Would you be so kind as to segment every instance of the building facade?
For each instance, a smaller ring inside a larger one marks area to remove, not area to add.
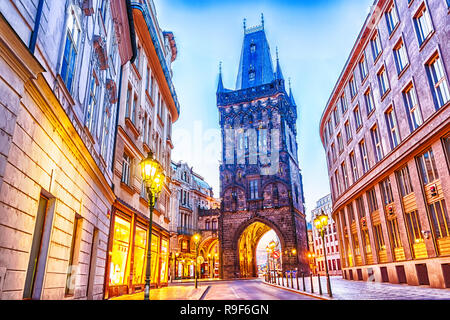
[[[257,277],[256,254],[256,246],[262,236],[271,229],[275,231],[281,242],[282,252],[296,250],[296,254],[283,256],[283,270],[292,269],[308,269],[308,263],[305,256],[307,248],[306,222],[304,213],[302,183],[297,154],[298,148],[296,137],[297,108],[291,92],[287,93],[284,79],[278,59],[274,70],[262,18],[262,25],[248,28],[244,25],[244,38],[235,91],[224,88],[220,72],[217,94],[217,104],[219,111],[223,145],[222,150],[223,157],[220,169],[221,214],[219,220],[219,231],[222,273],[222,278],[249,277]]]
[[[325,241],[323,241],[319,231],[313,226],[311,229],[313,246],[315,269],[320,275],[325,275],[326,273],[325,263],[327,263],[329,275],[340,275],[342,274],[339,250],[336,224],[332,217],[332,205],[331,194],[330,194],[316,201],[316,208],[312,210],[312,220],[317,215],[324,213],[328,216],[328,224],[325,230],[324,237]],[[327,261],[325,261],[325,250],[326,254]]]
[[[449,73],[450,55],[448,43],[449,33],[448,23],[449,1],[434,0],[418,1],[379,0],[374,3],[328,102],[320,123],[320,134],[327,156],[333,203],[333,217],[337,225],[341,260],[345,279],[369,280],[416,285],[428,285],[439,288],[450,287],[450,196],[449,157],[450,114]]]
[[[172,123],[178,119],[179,109],[177,98],[171,82],[172,73],[171,66],[177,55],[177,50],[172,32],[162,32],[158,23],[154,6],[152,1],[132,2],[132,10],[135,32],[136,52],[134,61],[123,66],[117,127],[117,134],[114,157],[114,192],[117,198],[112,209],[108,250],[109,254],[106,268],[105,299],[124,294],[130,294],[144,290],[149,226],[149,212],[148,199],[142,178],[139,164],[147,155],[151,151],[162,166],[168,178],[158,198],[153,212],[151,248],[151,287],[167,286],[169,273],[170,235],[169,229],[171,208],[170,171],[172,143],[171,138]]]
[[[196,253],[196,247],[192,237],[195,233],[200,234],[199,253],[202,261],[199,263],[200,277],[208,278],[213,269],[212,265],[217,266],[218,270],[218,260],[216,256],[218,239],[217,233],[219,200],[215,199],[212,189],[207,182],[186,163],[180,162],[176,163],[172,162],[172,180],[171,184],[172,198],[172,208],[170,229],[171,233],[171,254],[172,260],[171,269],[174,279],[181,279],[194,278]]]
[[[0,159],[0,279],[0,299],[102,299],[111,207],[116,199],[112,189],[113,177],[112,154],[121,66],[133,57],[133,39],[131,31],[130,8],[129,1],[50,1],[46,0],[24,1],[8,0],[2,2],[0,10],[0,75],[0,125],[2,149]]]

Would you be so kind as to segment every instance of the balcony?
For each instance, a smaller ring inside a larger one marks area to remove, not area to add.
[[[177,233],[180,235],[186,235],[191,236],[195,233],[195,229],[184,227],[178,227],[177,229]]]

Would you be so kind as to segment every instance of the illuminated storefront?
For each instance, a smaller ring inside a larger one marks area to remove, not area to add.
[[[105,298],[110,298],[116,296],[138,292],[144,290],[147,254],[148,222],[148,218],[139,213],[128,210],[119,203],[116,205],[121,208],[114,207],[111,219],[111,230],[108,249],[108,256]],[[156,224],[153,224],[153,228],[151,250],[151,287],[157,287],[166,286],[168,282],[169,248],[169,237],[167,231]]]

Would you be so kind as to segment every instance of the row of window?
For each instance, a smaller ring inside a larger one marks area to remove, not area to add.
[[[360,179],[360,175],[354,149],[349,154],[348,159],[350,166],[349,170],[352,174],[349,174],[346,160],[342,161],[340,168],[336,169],[333,176],[331,176],[331,182],[333,194],[335,199],[347,190],[351,186],[350,181],[350,175],[352,176],[352,182],[355,183]],[[417,158],[419,168],[421,168],[422,180],[426,184],[430,183],[438,178],[435,166],[430,167],[430,163],[434,164],[434,158],[431,149],[429,152],[425,152],[422,157]],[[370,165],[368,157],[366,141],[363,139],[358,145],[361,163],[363,170],[363,174],[370,169]],[[379,140],[379,135],[377,131],[377,126],[374,126],[371,131],[373,145],[375,156],[378,162],[381,158],[383,153]],[[401,179],[400,189],[405,192],[412,191],[410,184],[408,184]],[[444,144],[448,150],[449,137],[443,139]],[[405,170],[401,170],[400,177],[405,176],[408,171],[407,167]],[[448,155],[450,151],[447,151],[447,157]],[[404,196],[407,194],[401,194]]]
[[[390,240],[393,248],[402,248],[401,234],[398,222],[398,214],[402,211],[402,206],[397,206],[397,215],[394,215],[394,201],[392,189],[392,183],[389,177],[379,183],[382,204],[386,211],[387,218],[386,223]],[[430,220],[433,234],[436,239],[450,238],[450,219],[447,212],[444,198],[436,195],[436,199],[432,201],[428,200],[428,213]],[[430,149],[415,158],[419,170],[419,174],[423,185],[428,185],[438,180],[439,176],[437,170],[436,163],[432,149]],[[408,237],[411,247],[419,243],[423,243],[423,232],[417,210],[410,212],[405,212],[404,216]],[[398,187],[402,198],[414,192],[413,191],[408,165],[395,172]],[[378,251],[385,250],[385,242],[383,237],[381,221],[373,224],[373,230],[375,245]],[[366,192],[367,207],[370,216],[379,209],[375,188],[373,187]],[[355,200],[358,220],[366,217],[364,204],[363,194]],[[346,209],[350,223],[354,223],[357,219],[354,214],[353,209],[353,205],[349,204]],[[364,235],[362,241],[366,250],[366,254],[371,253],[369,237]],[[353,246],[357,255],[359,254],[359,245],[356,234],[353,240]],[[448,137],[443,140],[446,151],[448,157],[450,150],[450,143]],[[346,226],[346,220],[343,216],[342,223]]]
[[[438,52],[426,63],[426,71],[432,88],[436,109],[440,108],[450,100],[449,90],[442,62]],[[414,22],[419,41],[420,45],[434,33],[430,15],[424,2],[420,7],[414,17]],[[413,131],[422,122],[420,112],[418,109],[417,99],[414,92],[406,93],[412,88],[412,82],[409,87],[404,90],[405,98],[405,105],[409,117],[410,125]],[[324,138],[326,145],[333,132],[333,128],[340,124],[339,111],[343,116],[347,110],[347,103],[344,92],[340,98],[338,103],[340,107],[336,106],[332,112],[330,119],[326,122]],[[404,71],[409,64],[408,54],[402,38],[400,38],[393,50],[394,59],[399,76]],[[382,100],[389,91],[389,78],[384,64],[377,73],[378,82],[380,93]],[[386,18],[389,30],[394,30],[399,23],[397,12],[394,3],[386,13]],[[382,51],[381,44],[378,31],[370,41],[374,63],[377,62]],[[373,91],[370,85],[364,94],[364,99],[368,116],[375,108],[375,104],[373,96]],[[367,63],[367,55],[365,52],[358,65],[360,70],[361,84],[363,84],[367,78],[369,73]],[[349,81],[349,89],[352,101],[357,94],[354,71],[353,75]],[[355,107],[354,112],[356,131],[362,126],[362,120],[359,107]],[[346,124],[349,130],[349,124]]]
[[[341,265],[339,257],[338,259],[332,259],[328,260],[328,271],[336,271],[341,270]],[[321,261],[317,261],[318,271],[325,271],[325,267],[324,262],[322,259]]]

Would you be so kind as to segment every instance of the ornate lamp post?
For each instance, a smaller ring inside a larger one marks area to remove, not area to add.
[[[144,300],[150,300],[150,292],[151,270],[151,238],[152,232],[153,210],[159,195],[161,192],[165,179],[164,170],[158,161],[153,157],[153,153],[150,151],[147,157],[140,162],[141,172],[142,178],[146,189],[150,213],[149,220],[149,227],[147,245],[147,257],[146,270],[145,289]]]
[[[325,233],[325,229],[328,224],[328,215],[324,213],[323,209],[320,215],[317,215],[314,220],[314,224],[317,229],[320,233],[322,240],[323,245],[324,247],[324,251],[325,267],[327,279],[327,289],[330,297],[332,297],[332,294],[330,281],[328,269],[326,252],[325,247],[325,241],[324,237]]]
[[[195,279],[195,287],[197,290],[198,284],[197,286],[197,281],[198,263],[198,251],[201,237],[198,233],[193,235],[193,238],[196,249],[195,269],[194,273]]]

